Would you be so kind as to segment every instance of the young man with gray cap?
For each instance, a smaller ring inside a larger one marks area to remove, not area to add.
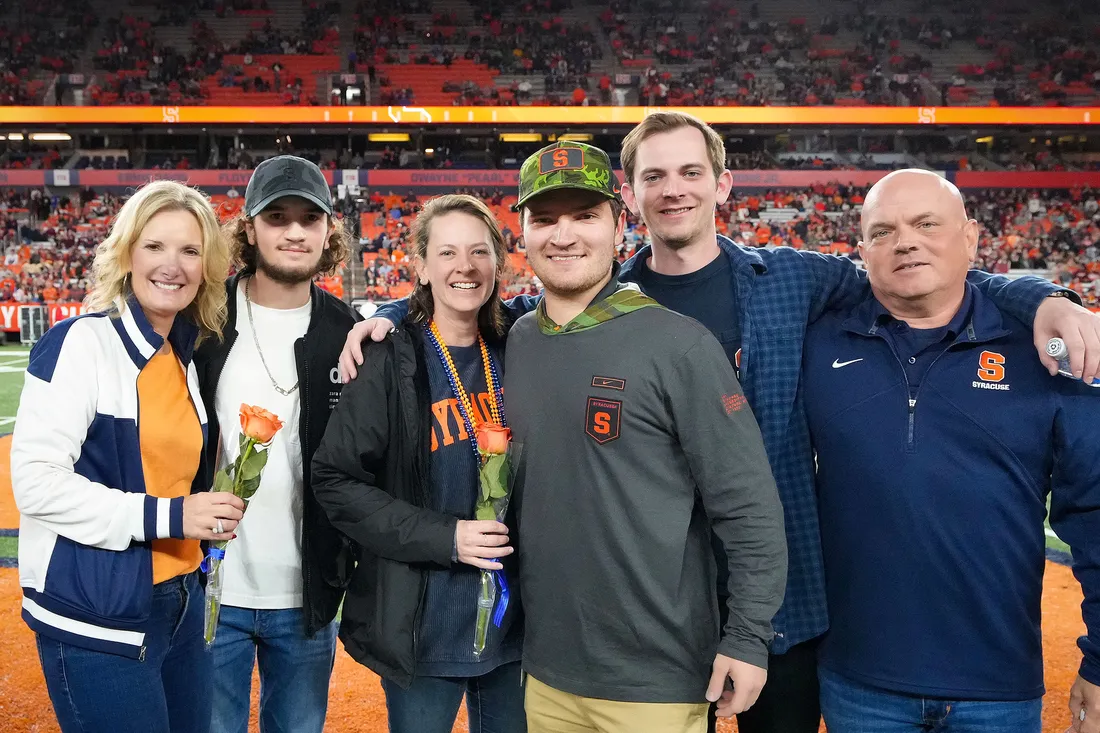
[[[241,403],[261,405],[286,423],[273,440],[261,482],[223,562],[223,606],[214,645],[213,729],[222,733],[247,733],[252,672],[258,658],[261,685],[260,730],[322,733],[327,707],[328,684],[335,656],[336,615],[352,560],[345,542],[329,523],[312,494],[308,468],[342,390],[336,363],[348,330],[359,318],[351,308],[312,283],[314,275],[335,273],[351,251],[340,222],[334,219],[330,187],[319,167],[296,156],[280,156],[260,163],[248,184],[243,212],[226,226],[239,272],[227,282],[229,310],[224,342],[206,342],[196,356],[203,400],[210,415],[210,465],[219,468],[237,459],[240,429],[239,410]]]
[[[708,700],[720,702],[720,714],[731,715],[751,706],[765,683],[772,618],[781,603],[787,571],[782,510],[757,423],[718,341],[702,324],[660,306],[633,286],[619,283],[615,247],[622,238],[626,215],[615,194],[612,167],[604,150],[566,141],[537,152],[521,167],[518,203],[529,262],[546,290],[537,310],[520,318],[509,333],[505,387],[514,439],[524,445],[523,476],[516,496],[521,593],[526,613],[524,648],[528,726],[533,733],[658,731],[703,733],[707,727]],[[720,539],[729,579],[728,622],[720,629],[711,530]]]

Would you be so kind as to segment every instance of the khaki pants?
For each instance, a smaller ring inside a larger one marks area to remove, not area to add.
[[[613,701],[582,697],[563,692],[542,683],[529,675],[526,678],[525,706],[529,733],[706,733],[708,704],[640,703]]]

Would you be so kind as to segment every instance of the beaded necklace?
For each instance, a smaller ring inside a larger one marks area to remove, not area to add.
[[[476,435],[477,424],[470,397],[462,383],[448,348],[439,332],[437,324],[432,319],[427,330],[427,334],[444,366],[452,391],[456,398],[460,412],[476,458],[480,461]],[[490,422],[503,427],[508,426],[501,406],[503,402],[501,388],[494,359],[488,350],[484,340],[479,331],[478,339],[486,381],[489,390],[490,412]]]

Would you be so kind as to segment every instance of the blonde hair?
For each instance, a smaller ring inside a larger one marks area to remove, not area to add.
[[[638,148],[643,141],[653,135],[670,132],[686,127],[691,127],[700,131],[704,138],[709,159],[716,179],[720,177],[726,168],[726,154],[724,142],[719,134],[702,120],[692,115],[674,111],[660,111],[649,114],[634,128],[627,134],[622,143],[620,157],[627,184],[633,185]]]
[[[448,194],[433,198],[426,202],[416,217],[411,234],[411,255],[422,261],[426,260],[432,220],[450,213],[462,213],[481,220],[488,229],[496,265],[494,285],[490,297],[478,312],[478,325],[482,335],[490,339],[499,339],[505,335],[504,310],[499,295],[500,285],[508,264],[507,249],[500,226],[492,212],[482,200],[472,196],[461,194]],[[423,285],[416,277],[413,291],[409,297],[409,320],[414,323],[427,323],[434,315],[434,299],[430,287]]]
[[[92,283],[84,304],[90,311],[104,311],[116,309],[133,293],[131,279],[133,250],[148,222],[157,214],[168,211],[187,211],[195,217],[202,232],[202,250],[203,278],[195,298],[182,313],[200,328],[199,342],[211,336],[221,339],[227,316],[225,280],[229,269],[229,249],[222,235],[215,211],[210,201],[204,194],[180,182],[163,180],[151,182],[141,187],[129,198],[115,217],[108,235],[97,247],[91,274]]]

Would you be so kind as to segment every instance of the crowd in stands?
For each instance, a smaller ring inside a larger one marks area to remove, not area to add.
[[[646,69],[638,86],[639,97],[649,104],[759,105],[764,104],[810,105],[844,103],[903,105],[943,105],[991,102],[969,86],[976,80],[991,80],[993,100],[1002,105],[1059,103],[1100,92],[1100,60],[1095,39],[1100,28],[1096,14],[1084,16],[1079,2],[1066,11],[1076,22],[1068,26],[1060,12],[1052,12],[1042,21],[1021,21],[1019,15],[990,13],[986,6],[949,4],[959,20],[944,20],[945,15],[894,17],[880,14],[872,4],[861,0],[845,16],[826,15],[815,28],[798,16],[782,22],[761,20],[757,2],[745,10],[722,0],[710,2],[702,13],[684,13],[682,8],[663,0],[639,3],[614,0],[600,15],[603,28],[623,65]],[[933,71],[931,60],[922,53],[901,53],[901,43],[908,41],[932,51],[958,45],[973,49],[976,58],[991,52],[996,58],[985,64]],[[834,39],[840,29],[861,29],[862,37],[853,47]],[[944,71],[955,74],[951,81],[936,80]]]
[[[1006,272],[1010,269],[1035,269],[1052,270],[1057,281],[1082,293],[1093,306],[1100,305],[1100,205],[1097,200],[1098,192],[1076,189],[1068,192],[1024,191],[1013,189],[991,189],[967,196],[970,214],[982,224],[982,235],[979,245],[977,267],[994,272]]]
[[[1100,191],[1085,188],[1068,191],[993,189],[966,192],[968,212],[982,225],[976,267],[990,271],[1039,270],[1079,292],[1090,306],[1100,307]],[[0,252],[5,260],[0,270],[0,300],[35,303],[80,301],[87,289],[87,267],[122,202],[117,196],[85,189],[70,199],[38,189],[13,189],[0,192]],[[867,190],[834,184],[810,188],[736,192],[717,214],[718,231],[747,246],[789,246],[858,257],[859,210]],[[338,207],[351,231],[362,234],[358,256],[367,260],[353,296],[359,296],[364,281],[367,296],[381,299],[405,293],[414,275],[406,255],[410,226],[426,196],[365,191],[360,200],[345,198]],[[482,198],[500,215],[508,250],[516,255],[505,294],[536,293],[540,285],[524,264],[522,235],[517,218],[507,208],[515,199],[498,190],[462,190]],[[648,240],[644,225],[630,215],[620,257],[626,259]],[[241,192],[234,190],[216,197],[223,217],[239,211]]]
[[[0,301],[26,303],[81,302],[86,294],[90,267],[96,247],[106,233],[108,220],[121,206],[121,201],[108,194],[93,199],[83,195],[75,200],[50,196],[40,189],[14,189],[4,192],[0,200],[0,249],[3,259],[0,269]]]
[[[982,224],[976,267],[997,273],[1015,269],[1048,271],[1056,280],[1078,291],[1090,306],[1100,308],[1100,192],[1090,190],[1056,191],[987,190],[967,194],[968,212]],[[858,257],[859,210],[867,189],[837,185],[825,185],[807,189],[787,189],[737,193],[716,212],[719,232],[746,246],[771,247],[784,245]],[[402,283],[411,283],[411,272],[405,259],[410,224],[423,200],[410,192],[404,195],[374,191],[366,197],[363,253],[369,253],[366,278],[373,295],[384,298]],[[626,259],[648,240],[645,226],[630,214],[619,257]],[[510,252],[524,251],[517,219],[501,221]],[[509,284],[519,294],[539,287],[529,271],[520,270]],[[467,190],[495,207],[509,203],[502,191]]]
[[[455,104],[627,104],[670,105],[815,105],[854,104],[918,106],[968,104],[1034,105],[1092,102],[1100,93],[1100,23],[1094,4],[1073,0],[1057,0],[1042,20],[976,4],[965,5],[939,0],[951,13],[925,7],[911,15],[887,15],[867,0],[836,4],[836,11],[812,22],[799,16],[779,21],[761,19],[760,5],[717,0],[691,6],[670,0],[613,0],[592,14],[592,24],[562,18],[570,0],[527,0],[518,4],[470,2],[471,17],[435,7],[427,0],[358,0],[353,28],[340,29],[341,0],[302,0],[303,23],[283,29],[265,0],[155,0],[159,15],[150,21],[128,11],[104,20],[89,6],[69,0],[51,3],[17,0],[19,22],[0,29],[0,103],[34,103],[37,97],[21,70],[93,71],[75,68],[90,28],[104,22],[103,47],[95,49],[94,70],[108,72],[89,93],[94,104],[203,104],[205,83],[241,88],[243,93],[289,90],[295,104],[319,103],[289,72],[275,78],[240,64],[225,68],[224,55],[334,55],[342,53],[341,37],[351,37],[346,69],[369,75],[378,104],[417,104],[416,92],[405,84],[391,84],[379,67],[389,64],[440,65],[439,90],[453,93]],[[498,74],[543,79],[536,93],[530,81],[498,85],[473,82],[461,73],[445,71],[461,60]],[[237,17],[249,30],[239,44],[222,44],[200,18]],[[633,74],[637,85],[619,87],[592,66],[602,59],[609,47],[620,70]],[[188,48],[168,48],[156,40],[156,29],[190,25],[193,30]],[[974,62],[954,68],[933,68],[933,58],[948,49],[972,49]],[[838,40],[853,29],[860,31],[856,41]]]
[[[43,3],[36,0],[17,0],[2,6],[13,23],[0,25],[0,56],[8,70],[25,75],[30,71],[45,69],[60,73],[73,72],[88,35],[100,23],[98,14],[85,4],[73,2]]]
[[[340,44],[339,17],[341,6],[337,1],[302,0],[303,23],[292,31],[276,29],[273,15],[264,0],[183,0],[176,4],[162,0],[159,17],[152,21],[131,13],[120,13],[106,21],[103,41],[95,56],[94,69],[104,72],[88,90],[89,102],[96,105],[125,104],[205,104],[208,96],[203,83],[211,81],[222,87],[238,87],[245,93],[255,91],[284,93],[283,104],[320,104],[315,95],[303,95],[303,79],[287,73],[278,62],[270,69],[253,67],[253,57],[263,55],[321,55],[338,53]],[[205,21],[195,17],[201,11],[212,11],[216,17],[239,15],[242,22],[251,24],[247,34],[236,44],[223,43]],[[157,40],[156,28],[171,25],[189,25],[191,29],[188,48],[179,49],[164,45]],[[243,63],[227,63],[225,56],[243,57]]]
[[[158,42],[152,22],[127,13],[106,19],[104,37],[95,59],[96,69],[102,72],[88,89],[89,102],[94,105],[135,104],[203,104],[201,82],[220,65],[220,60],[208,45],[201,33],[192,35],[192,45],[187,54]]]

